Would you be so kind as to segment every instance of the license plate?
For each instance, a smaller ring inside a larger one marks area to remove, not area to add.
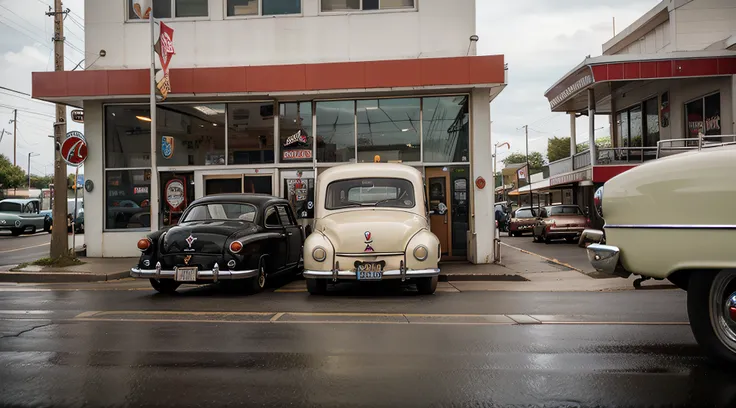
[[[357,280],[381,280],[383,272],[383,263],[377,263],[365,262],[367,263],[362,263],[357,266]]]
[[[198,267],[182,267],[176,269],[176,281],[188,282],[192,282],[196,281]]]

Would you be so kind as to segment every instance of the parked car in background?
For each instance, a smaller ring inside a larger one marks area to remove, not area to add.
[[[440,271],[438,265],[441,252],[439,239],[430,231],[428,209],[426,208],[422,174],[413,167],[399,164],[367,163],[363,164],[347,164],[325,170],[319,177],[314,230],[305,243],[303,255],[305,266],[304,274],[310,294],[320,294],[326,291],[328,282],[338,282],[342,280],[365,281],[400,280],[415,283],[420,294],[431,294],[435,292]]]
[[[554,239],[565,239],[569,242],[576,242],[589,223],[587,216],[577,205],[552,205],[543,207],[533,228],[533,236],[535,242],[542,242],[549,243]]]
[[[719,363],[736,364],[736,214],[733,210],[736,199],[736,146],[724,146],[683,153],[652,161],[614,177],[595,193],[594,202],[596,210],[605,220],[604,231],[586,230],[580,240],[580,246],[587,246],[587,256],[596,270],[625,278],[633,274],[646,278],[666,279],[687,292],[687,310],[694,337],[708,355]],[[692,212],[692,208],[701,208],[707,202],[707,210]]]
[[[0,201],[0,230],[9,230],[13,236],[17,236],[23,233],[34,233],[38,230],[43,230],[45,226],[45,216],[40,213],[40,200],[36,199],[5,199]]]
[[[515,236],[517,237],[527,233],[533,234],[533,227],[537,221],[538,215],[541,209],[528,207],[522,207],[514,211],[509,220],[508,236]]]
[[[49,210],[43,210],[39,213],[45,217],[44,222],[44,231],[50,233],[52,232],[53,222],[53,212],[50,208]]]
[[[172,293],[182,284],[198,284],[222,281],[242,281],[250,292],[257,292],[264,288],[268,279],[280,274],[297,274],[300,270],[304,234],[287,200],[266,195],[248,194],[211,195],[196,200],[186,209],[177,225],[159,230],[139,240],[137,246],[142,252],[137,266],[131,270],[131,277],[149,279],[153,289],[163,293]]]
[[[72,223],[74,223],[75,233],[84,233],[84,200],[78,197],[76,207],[78,212],[75,219],[72,214],[74,213],[75,207],[75,199],[72,198],[67,200],[67,228],[70,233],[72,228]]]

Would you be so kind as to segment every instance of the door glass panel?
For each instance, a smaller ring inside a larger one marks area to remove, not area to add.
[[[705,98],[704,103],[705,115],[704,113],[705,121],[705,135],[721,135],[720,99],[720,93],[709,96]]]
[[[242,192],[242,178],[216,178],[214,179],[209,179],[205,181],[205,195],[224,194],[238,194]]]
[[[430,206],[430,210],[435,211],[435,214],[444,214],[447,208],[446,205],[446,181],[445,177],[439,177],[435,178],[430,178],[429,186]]]
[[[641,106],[637,106],[629,111],[630,133],[630,147],[638,147],[642,146],[643,131],[642,126],[643,123],[642,118],[642,113]]]
[[[183,212],[194,199],[194,176],[193,172],[180,173],[170,172],[162,172],[160,175],[160,198],[160,226],[167,226],[177,224]]]
[[[656,147],[659,140],[660,134],[658,102],[657,98],[653,98],[645,101],[646,129],[646,135],[645,146],[652,147]]]
[[[697,100],[686,104],[686,116],[688,132],[688,137],[697,138],[699,133],[704,131],[703,120],[703,102],[702,98]]]
[[[270,176],[244,176],[244,188],[243,193],[248,193],[265,194],[272,195],[272,184]]]
[[[295,212],[297,219],[310,219],[314,218],[314,192],[315,182],[314,178],[288,178],[284,180],[285,198],[290,202]]]
[[[451,168],[451,196],[452,242],[452,256],[465,256],[467,253],[467,232],[469,228],[469,206],[467,186],[468,187],[469,168],[465,167]]]

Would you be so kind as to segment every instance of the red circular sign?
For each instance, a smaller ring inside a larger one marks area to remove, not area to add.
[[[62,143],[60,151],[63,159],[70,165],[75,166],[79,166],[83,164],[86,159],[88,153],[87,148],[86,141],[82,133],[77,131],[67,132],[67,137]]]
[[[486,185],[486,182],[484,178],[482,177],[478,177],[475,182],[476,185],[478,189],[484,189]]]

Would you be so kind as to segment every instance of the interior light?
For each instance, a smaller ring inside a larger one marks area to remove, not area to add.
[[[116,116],[116,113],[114,112],[112,112],[112,116]]]
[[[137,119],[141,121],[150,122],[152,122],[152,119],[150,117],[140,116],[136,116]]]
[[[204,128],[204,125],[202,124],[200,124],[200,128]]]
[[[218,109],[214,109],[209,106],[202,105],[198,106],[194,106],[193,108],[209,116],[213,116],[221,114],[224,114],[225,112],[224,108]]]
[[[401,129],[402,132],[407,132],[411,129],[406,128],[405,129]]]
[[[218,126],[217,123],[212,123],[213,126],[216,127]]]
[[[380,108],[376,106],[369,106],[364,108],[367,110],[377,110]]]

